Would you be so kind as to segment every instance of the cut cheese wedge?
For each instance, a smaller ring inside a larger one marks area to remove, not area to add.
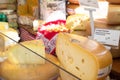
[[[19,42],[20,38],[18,32],[15,30],[11,28],[10,28],[6,30],[0,30],[0,51],[5,51],[10,45],[15,44],[17,43],[15,42]]]
[[[27,41],[19,43],[22,45],[17,44],[8,48],[5,52],[7,55],[8,53],[8,59],[10,63],[19,64],[44,64],[45,62],[46,61],[42,58],[40,57],[44,57],[45,59],[45,48],[44,44],[42,40],[34,40],[30,41]]]
[[[111,51],[109,51],[101,44],[93,40],[91,40],[85,37],[73,34],[62,33],[58,34],[57,42],[56,45],[57,45],[56,48],[57,55],[60,60],[61,65],[67,70],[76,75],[79,76],[81,72],[83,72],[87,74],[89,74],[89,76],[94,75],[88,72],[90,72],[89,70],[87,71],[80,71],[76,72],[75,69],[75,68],[78,69],[78,66],[80,70],[86,70],[91,67],[91,68],[95,68],[95,69],[92,69],[92,72],[95,72],[96,67],[99,66],[99,69],[97,73],[98,74],[97,79],[98,80],[105,80],[105,79],[109,74],[111,70],[112,62],[112,56],[110,52]],[[97,62],[98,62],[98,64],[94,64],[92,67],[91,64],[92,66],[91,62],[90,64],[91,60],[93,60]],[[86,62],[83,68],[82,65],[83,67],[82,61]],[[81,79],[86,80],[85,78],[80,77]],[[62,75],[65,77],[64,73],[63,71]],[[89,78],[88,80],[94,80]],[[76,66],[77,63],[77,68]],[[92,55],[92,59],[91,57]],[[65,80],[64,78],[63,80]]]
[[[93,54],[77,44],[76,44],[72,42],[72,38],[69,36],[68,35],[70,34],[63,33],[59,33],[57,38],[56,47],[56,53],[60,62],[64,69],[68,71],[73,74],[79,78],[83,80],[96,80],[97,78],[98,71],[99,67],[99,64],[97,59]],[[74,79],[71,78],[71,79],[70,78],[66,79],[62,78],[63,79],[61,80],[79,80],[74,78]]]

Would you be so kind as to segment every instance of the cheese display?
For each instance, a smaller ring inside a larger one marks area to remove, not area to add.
[[[7,59],[6,59],[0,63],[0,77],[4,79],[5,80],[52,80],[56,78],[59,74],[59,71],[57,66],[54,66],[57,65],[59,65],[59,63],[58,59],[54,56],[46,53],[45,55],[44,46],[44,45],[42,41],[43,40],[31,40],[33,41],[28,41],[22,42],[19,44],[14,45],[10,47],[6,50],[2,56],[1,56],[1,53],[0,55],[1,57],[5,58],[6,55]],[[37,53],[32,53],[35,52]],[[52,64],[56,64],[54,65]],[[44,59],[45,58],[47,59]],[[51,62],[53,63],[50,63]]]
[[[106,0],[110,3],[111,3],[115,4],[113,3],[118,4],[120,3],[120,0]]]
[[[71,31],[74,30],[86,30],[86,24],[89,20],[89,16],[88,16],[84,14],[74,14],[76,15],[71,15],[67,17],[66,23],[66,27],[70,29]]]
[[[120,11],[119,8],[120,10],[120,5],[110,4],[109,5],[109,6],[107,18],[107,23],[110,24],[120,24],[120,16],[119,13],[120,15]]]
[[[112,64],[112,56],[110,52],[111,51],[109,51],[101,44],[95,41],[89,39],[85,37],[80,36],[72,34],[63,33],[59,33],[61,34],[58,34],[58,36],[56,44],[56,53],[58,57],[58,58],[60,61],[60,63],[63,67],[64,68],[81,79],[84,80],[104,80],[109,73],[110,73]],[[74,78],[73,79],[69,77],[71,77],[71,75],[67,75],[67,74],[60,73],[61,75],[62,80],[78,80]],[[68,76],[68,77],[64,79],[64,76]],[[97,70],[98,69],[100,70]]]
[[[0,51],[5,51],[10,45],[15,44],[18,42],[19,42],[20,38],[18,32],[15,30],[11,28],[10,28],[6,30],[0,30]],[[11,39],[12,39],[12,40],[11,41]],[[13,40],[14,40],[14,41],[13,42]]]

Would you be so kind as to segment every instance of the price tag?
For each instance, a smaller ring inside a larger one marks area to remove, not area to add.
[[[120,31],[118,30],[114,30],[104,29],[100,29],[96,28],[95,31],[94,36],[94,40],[95,40],[104,44],[114,46],[119,46],[120,35]]]
[[[98,8],[98,1],[96,0],[79,0],[80,4],[81,5],[87,7]]]

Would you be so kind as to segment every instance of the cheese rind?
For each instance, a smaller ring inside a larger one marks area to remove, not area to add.
[[[97,65],[99,65],[97,60],[95,56],[91,54],[93,53],[89,52],[83,48],[81,47],[77,44],[75,44],[71,42],[71,38],[68,36],[66,35],[68,34],[59,33],[61,34],[58,34],[56,49],[56,53],[60,62],[64,69],[75,75],[79,78],[83,80],[96,80],[97,78],[98,68],[99,66]],[[66,80],[67,79],[62,78],[62,80]],[[67,80],[73,80],[68,78]],[[76,80],[77,80],[77,78],[75,79],[75,77],[74,80]]]

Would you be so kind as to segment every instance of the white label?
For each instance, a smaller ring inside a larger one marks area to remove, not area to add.
[[[98,7],[98,1],[96,0],[79,0],[80,4],[81,5],[87,7],[99,8]]]
[[[103,29],[97,29],[96,27],[94,35],[94,40],[98,40],[97,41],[102,43],[103,44],[115,46],[119,46],[120,32],[119,30],[115,30]]]
[[[112,66],[112,64],[108,66],[99,70],[98,73],[98,78],[104,77],[105,76],[109,74],[111,70]]]

